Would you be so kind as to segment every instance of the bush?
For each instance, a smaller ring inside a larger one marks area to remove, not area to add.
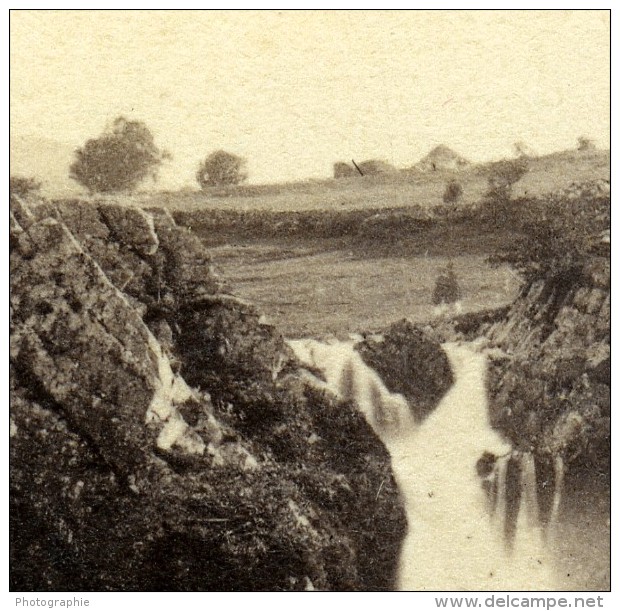
[[[461,184],[457,180],[453,179],[447,183],[446,188],[443,195],[443,199],[444,203],[449,204],[453,204],[458,202],[461,198],[463,194],[463,189]]]
[[[245,182],[248,177],[246,169],[246,160],[241,157],[222,150],[218,150],[210,154],[200,165],[196,175],[196,179],[202,189],[215,186],[230,185],[236,185]]]
[[[508,243],[490,260],[494,263],[507,263],[517,270],[527,281],[550,276],[575,276],[593,255],[606,254],[608,233],[610,226],[610,197],[600,189],[598,183],[593,182],[573,186],[565,191],[539,199],[519,199],[514,202],[519,214],[515,216],[515,237]]]
[[[157,170],[163,160],[171,156],[167,153],[161,151],[155,146],[153,136],[144,123],[137,121],[129,121],[123,117],[118,117],[113,123],[111,128],[97,138],[88,140],[84,146],[75,152],[75,160],[70,168],[70,178],[87,188],[90,193],[98,192],[102,193],[113,192],[131,191],[150,175],[155,180]]]
[[[450,304],[457,302],[461,299],[461,291],[452,265],[450,262],[437,278],[433,293],[432,301],[433,305]]]
[[[528,163],[526,157],[520,157],[513,160],[503,160],[490,164],[487,171],[488,189],[484,199],[494,201],[507,201],[511,199],[513,185],[521,179],[528,170]]]
[[[578,138],[578,142],[577,151],[590,151],[596,149],[596,144],[594,140],[583,136]]]
[[[483,197],[479,212],[482,219],[497,227],[510,223],[514,212],[514,202],[512,202],[512,190],[514,185],[528,170],[528,161],[526,157],[520,157],[512,160],[503,160],[487,165],[484,171],[488,181],[488,188]]]
[[[24,197],[39,191],[42,183],[31,177],[10,176],[9,184],[10,196]]]

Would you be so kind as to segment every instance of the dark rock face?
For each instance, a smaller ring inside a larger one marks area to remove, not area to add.
[[[405,320],[390,325],[379,341],[368,338],[356,346],[366,364],[378,372],[390,392],[399,393],[405,396],[411,406],[415,419],[420,422],[436,407],[454,382],[453,374],[447,357],[440,344],[421,328]]]
[[[436,323],[430,332],[443,341],[483,341],[489,360],[488,385],[492,422],[519,450],[535,453],[538,465],[561,455],[570,476],[600,479],[603,483],[608,481],[610,470],[610,416],[611,406],[610,383],[610,257],[591,253],[588,260],[572,274],[553,274],[525,285],[520,295],[513,304],[499,309],[467,314]]]
[[[490,393],[494,423],[506,433],[517,447],[548,457],[559,454],[576,470],[582,469],[591,477],[609,477],[610,443],[610,327],[609,259],[593,258],[578,276],[570,279],[559,277],[538,281],[529,286],[501,320],[492,322],[481,329],[489,340],[491,351]]]
[[[200,241],[165,213],[78,202],[11,204],[11,590],[295,590],[299,589],[382,590],[393,588],[397,559],[406,524],[387,452],[363,417],[350,406],[305,386],[276,329],[263,324],[254,307],[224,293]]]

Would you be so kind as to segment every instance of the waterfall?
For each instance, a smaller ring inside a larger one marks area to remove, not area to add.
[[[414,425],[414,419],[406,399],[402,395],[389,392],[378,374],[364,363],[359,353],[355,350],[353,341],[326,343],[306,339],[304,340],[289,340],[288,343],[300,361],[311,369],[320,371],[325,381],[313,377],[314,383],[331,391],[343,400],[353,401],[375,431],[385,441],[406,434]]]
[[[504,460],[501,469],[507,473],[512,468],[516,472],[513,478],[513,486],[506,480],[504,484],[504,496],[512,496],[511,502],[504,504],[503,513],[498,514],[499,530],[504,538],[503,553],[500,557],[502,574],[502,589],[517,590],[554,590],[556,585],[551,555],[545,543],[545,532],[540,518],[535,459],[530,452],[513,452],[509,458]],[[498,480],[501,476],[498,468]]]
[[[557,534],[558,521],[561,501],[564,484],[564,462],[562,456],[558,454],[554,457],[553,468],[554,477],[553,498],[546,530],[546,535],[547,545],[554,545]]]
[[[393,472],[404,502],[408,523],[408,531],[401,550],[397,588],[403,590],[554,590],[554,576],[539,515],[535,461],[531,454],[516,451],[490,426],[486,390],[486,358],[466,346],[447,344],[443,346],[453,370],[455,383],[436,408],[420,425],[415,423],[406,399],[387,390],[378,374],[364,363],[352,342],[323,343],[313,340],[296,340],[288,342],[300,361],[312,371],[319,371],[324,380],[311,376],[314,382],[347,400],[353,400],[386,446],[391,456]],[[559,510],[562,463],[555,460],[554,495],[546,530],[552,532]]]

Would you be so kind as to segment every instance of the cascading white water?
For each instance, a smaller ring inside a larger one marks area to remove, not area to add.
[[[344,399],[352,399],[385,444],[391,455],[393,472],[404,500],[409,527],[402,549],[399,566],[398,588],[404,590],[555,590],[551,561],[546,551],[539,519],[534,460],[530,454],[514,454],[510,445],[490,426],[485,383],[486,363],[484,355],[464,346],[449,344],[443,346],[453,370],[455,383],[434,411],[420,424],[416,424],[406,398],[388,391],[377,373],[365,364],[351,342],[322,343],[312,340],[297,340],[288,342],[302,363],[321,371],[326,381],[314,380]],[[516,516],[509,516],[506,494],[509,460],[521,466]],[[495,492],[490,500],[477,469],[478,462],[484,455],[498,457],[490,481]],[[506,540],[506,519],[516,520],[513,536]],[[559,498],[556,493],[551,513],[556,515]]]

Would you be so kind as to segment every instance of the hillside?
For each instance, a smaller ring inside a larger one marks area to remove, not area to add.
[[[610,181],[610,150],[579,151],[575,150],[555,153],[533,160],[527,174],[514,187],[514,197],[534,197],[546,193],[559,191],[566,188],[572,183],[581,183],[593,180],[605,180]]]
[[[157,184],[146,185],[145,192],[126,198],[126,202],[178,210],[191,210],[199,208],[217,208],[241,210],[344,210],[358,208],[394,208],[418,205],[431,207],[442,204],[446,183],[452,179],[458,180],[463,188],[462,205],[471,205],[478,201],[486,190],[485,164],[472,164],[446,146],[440,145],[409,169],[363,176],[355,175],[347,178],[318,180],[260,185],[252,184],[208,189],[204,194],[200,189],[157,192]],[[42,192],[44,196],[59,199],[83,194],[83,190],[67,176],[75,147],[44,138],[12,135],[10,144],[11,160],[11,174],[34,176],[43,182]],[[610,178],[610,152],[605,150],[583,151],[559,152],[530,159],[529,171],[515,186],[515,196],[535,196],[567,187],[570,183]]]
[[[409,207],[414,206],[433,207],[442,205],[444,192],[448,181],[455,178],[463,186],[463,195],[460,204],[464,206],[476,204],[487,190],[486,164],[477,164],[454,170],[442,169],[424,172],[414,168],[400,172],[326,180],[268,185],[245,185],[217,188],[206,191],[154,193],[131,197],[134,204],[168,208],[172,210],[221,209],[246,211],[253,210],[271,211],[336,210]],[[534,197],[566,188],[572,183],[599,180],[610,180],[610,151],[567,151],[529,159],[529,171],[514,187],[514,196],[525,195]]]

